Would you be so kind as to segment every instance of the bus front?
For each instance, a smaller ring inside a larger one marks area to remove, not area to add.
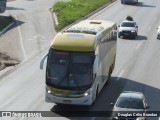
[[[52,46],[49,51],[46,69],[46,94],[45,99],[46,97],[46,102],[60,103],[65,104],[88,105],[92,104],[94,98],[93,89],[91,88],[93,84],[94,79],[93,70],[93,65],[95,57],[93,49],[92,51],[89,46],[93,46],[93,40],[88,43],[86,41],[82,36],[78,36],[75,34],[70,34],[69,38],[67,39],[68,43],[64,42],[64,39],[66,39],[65,35],[69,36],[67,35],[69,34],[63,33],[64,38],[60,38],[60,39],[56,38],[53,43]],[[86,45],[84,45],[84,42],[86,42]]]

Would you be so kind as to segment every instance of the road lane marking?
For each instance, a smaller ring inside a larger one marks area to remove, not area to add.
[[[119,80],[122,76],[124,72],[124,70],[122,70],[119,75],[117,79],[115,80]]]
[[[46,41],[48,39],[46,37],[40,34],[36,34],[38,35],[35,35],[31,38],[27,40],[31,41],[38,40],[42,41]]]
[[[136,50],[140,48],[139,47],[142,45],[142,41],[141,43],[138,43],[137,47],[136,45]]]
[[[21,46],[24,57],[24,59],[28,58],[26,57],[26,53],[24,47],[22,35],[20,27],[18,23],[18,20],[16,15],[15,18],[17,21],[16,22],[18,30],[20,41]]]

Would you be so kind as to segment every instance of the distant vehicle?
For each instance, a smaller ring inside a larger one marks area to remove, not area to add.
[[[157,39],[160,39],[160,25],[157,29]]]
[[[125,37],[123,36],[130,37],[131,37],[135,39],[138,33],[138,27],[135,21],[131,21],[126,20],[122,21],[122,23],[117,27],[119,27],[118,30],[118,37],[120,38],[121,36]]]
[[[6,6],[7,0],[0,0],[0,13],[4,13],[6,9]]]
[[[51,45],[49,52],[41,61],[40,68],[43,68],[44,61],[46,57],[48,57],[47,61],[46,70],[46,91],[45,98],[46,102],[49,102],[59,104],[65,104],[88,105],[92,105],[96,99],[100,91],[101,91],[105,84],[108,84],[112,72],[114,68],[116,52],[117,34],[117,27],[115,22],[99,20],[84,20],[63,31],[58,33],[54,39]]]
[[[121,93],[116,102],[114,106],[112,116],[112,120],[144,120],[146,119],[144,115],[143,117],[137,116],[139,115],[132,117],[134,116],[129,116],[127,117],[118,115],[118,113],[121,114],[126,112],[130,113],[134,112],[141,113],[146,113],[149,108],[147,104],[147,101],[143,93],[139,92],[129,91],[125,91]],[[112,104],[113,106],[113,103]]]
[[[138,0],[121,0],[121,2],[122,4],[131,3],[137,4],[138,2]]]

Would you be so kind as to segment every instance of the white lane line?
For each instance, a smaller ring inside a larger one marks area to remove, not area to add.
[[[91,120],[95,120],[96,118],[97,117],[92,117]]]
[[[125,70],[122,70],[119,75],[117,79],[115,80],[119,80],[122,76]]]
[[[48,39],[46,37],[40,34],[36,34],[38,35],[35,35],[31,38],[27,40],[31,41],[38,40],[42,41],[46,41]]]
[[[22,35],[19,24],[16,22],[18,30],[20,41],[21,46],[24,57],[25,60],[26,58],[26,53],[24,47]],[[16,21],[17,20],[17,16],[15,16]]]
[[[138,43],[137,47],[136,45],[136,50],[140,48],[139,47],[142,45],[142,41],[141,43]]]

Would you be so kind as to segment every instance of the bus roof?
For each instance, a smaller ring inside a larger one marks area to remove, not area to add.
[[[104,31],[108,31],[117,25],[115,23],[110,21],[96,20],[84,20],[61,32],[57,34],[53,41],[51,45],[51,48],[58,50],[71,51],[94,51],[96,46],[98,37],[102,35],[99,35]]]

